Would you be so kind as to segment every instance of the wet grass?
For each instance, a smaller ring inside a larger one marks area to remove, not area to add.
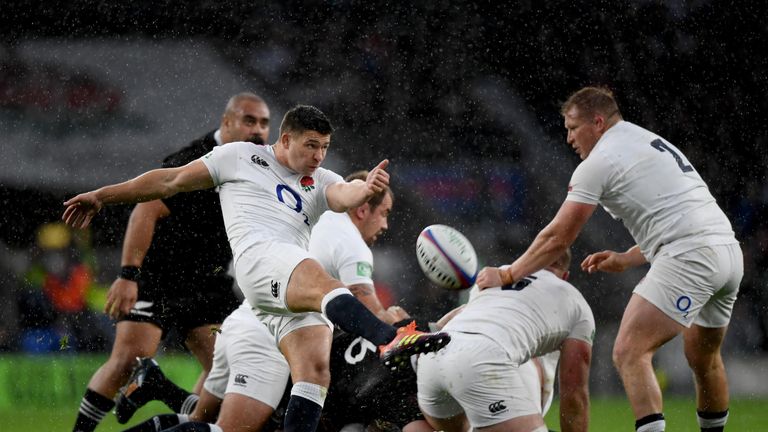
[[[72,428],[77,408],[31,408],[19,407],[13,410],[0,410],[0,430],[12,432],[31,432],[68,431]],[[591,423],[590,430],[595,432],[634,431],[634,420],[628,404],[624,398],[596,398],[591,401]],[[762,432],[768,430],[768,399],[738,399],[732,401],[730,418],[726,430],[742,432]],[[678,432],[699,432],[695,416],[693,399],[682,398],[666,398],[665,403],[665,414],[667,421],[667,430]],[[96,432],[110,432],[123,430],[157,413],[168,412],[162,403],[154,402],[142,408],[127,425],[119,425],[113,415],[108,415],[99,427]],[[558,407],[556,401],[546,418],[551,429],[560,430],[557,417]]]
[[[625,398],[618,397],[614,398],[596,398],[591,400],[590,419],[590,431],[599,432],[625,431],[630,432],[634,431],[634,417],[630,407]],[[768,430],[768,399],[736,399],[731,401],[729,420],[726,427],[726,431],[751,432],[763,432]],[[666,420],[666,430],[677,432],[700,432],[696,418],[695,409],[695,402],[693,398],[674,397],[666,397],[664,401],[664,413]],[[558,407],[555,402],[546,417],[547,423],[552,430],[559,430]]]

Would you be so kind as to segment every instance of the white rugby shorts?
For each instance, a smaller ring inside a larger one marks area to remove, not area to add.
[[[290,375],[288,363],[276,346],[274,338],[263,324],[254,317],[251,309],[242,305],[232,313],[222,324],[221,331],[216,337],[212,368],[204,384],[205,390],[223,400],[225,393],[237,393],[262,402],[274,408],[279,404]]]
[[[463,411],[474,428],[491,426],[518,417],[541,413],[540,392],[538,400],[534,400],[534,396],[529,394],[518,367],[500,345],[483,335],[462,333],[450,331],[451,343],[438,352],[421,355],[418,360],[417,376],[419,405],[423,412],[432,417],[443,419],[455,416]]]
[[[247,300],[253,305],[257,316],[268,328],[271,333],[275,336],[278,343],[287,334],[298,328],[315,325],[327,325],[332,331],[333,326],[320,312],[298,313],[290,312],[286,304],[286,291],[289,279],[297,265],[306,259],[314,259],[307,251],[297,245],[275,242],[264,242],[253,246],[242,253],[235,265],[235,270],[237,282]]]
[[[702,247],[672,256],[661,252],[654,260],[647,275],[635,288],[634,292],[653,304],[668,316],[686,327],[696,324],[708,328],[720,328],[728,325],[744,271],[742,251],[738,244],[728,244]]]

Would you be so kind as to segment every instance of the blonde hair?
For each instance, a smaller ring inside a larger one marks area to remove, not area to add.
[[[591,116],[595,114],[601,114],[607,118],[617,114],[621,116],[619,109],[612,91],[606,87],[585,87],[570,95],[568,99],[561,105],[560,114],[565,116],[568,111],[575,107],[577,108],[581,116]]]

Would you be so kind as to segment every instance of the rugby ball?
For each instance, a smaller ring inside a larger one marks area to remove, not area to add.
[[[448,289],[464,289],[473,285],[477,276],[478,268],[477,255],[472,245],[466,237],[454,228],[444,225],[430,225],[422,230],[417,239],[416,245],[417,257],[420,267],[428,278],[438,286]]]

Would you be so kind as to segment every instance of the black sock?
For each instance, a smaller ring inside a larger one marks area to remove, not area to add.
[[[328,294],[323,300],[323,312],[330,321],[341,328],[345,332],[361,336],[376,345],[383,345],[389,343],[396,335],[396,329],[392,326],[381,321],[372,313],[355,297],[345,289],[347,293],[340,294],[335,290]]]
[[[155,396],[159,400],[163,402],[174,412],[185,414],[190,414],[199,397],[179,387],[171,381],[167,379],[165,379],[162,384],[162,391],[158,391]],[[192,409],[189,408],[191,404]]]
[[[177,414],[162,414],[153,417],[131,428],[125,430],[124,432],[159,432],[179,424],[180,420]]]
[[[664,431],[665,427],[665,419],[662,413],[655,413],[646,416],[640,419],[636,420],[635,427],[636,431]]]
[[[312,432],[316,430],[318,425],[322,409],[322,406],[306,398],[296,395],[291,395],[286,411],[284,419],[284,432]]]
[[[97,426],[103,418],[115,405],[113,400],[102,395],[90,389],[87,389],[81,401],[81,403],[74,427],[72,432],[92,432]]]
[[[729,411],[727,410],[720,412],[713,412],[697,411],[697,418],[701,432],[723,432],[728,418]]]

